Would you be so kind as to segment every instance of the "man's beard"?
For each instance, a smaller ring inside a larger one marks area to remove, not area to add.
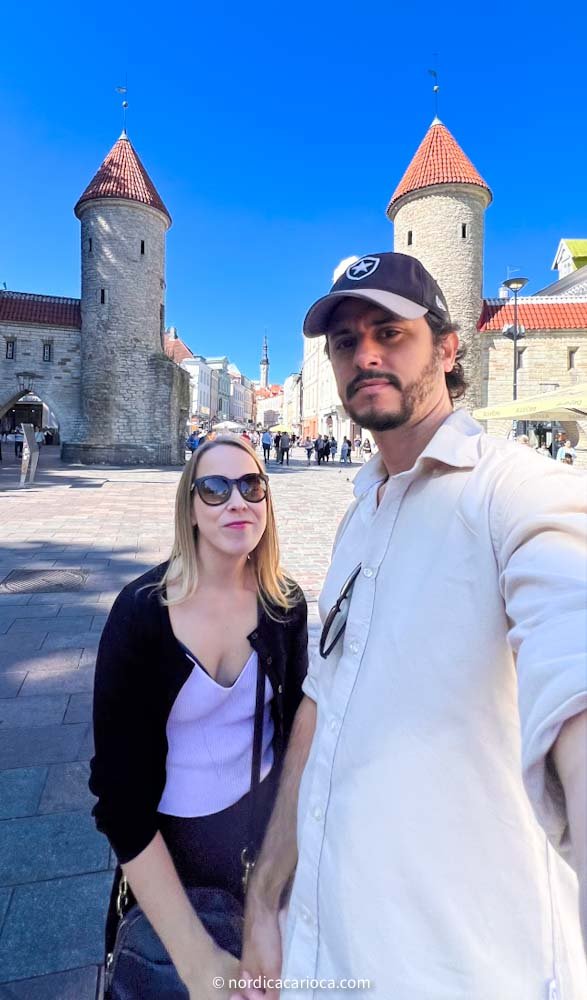
[[[430,396],[435,385],[439,364],[439,352],[434,348],[431,359],[421,372],[418,378],[402,388],[400,381],[396,375],[372,371],[362,372],[346,387],[347,401],[345,408],[352,420],[366,430],[377,431],[384,431],[397,428],[410,421],[416,408]],[[378,410],[376,402],[359,413],[348,400],[349,390],[354,397],[357,384],[364,384],[371,380],[380,382],[383,378],[400,392],[400,401],[399,408],[384,412]]]

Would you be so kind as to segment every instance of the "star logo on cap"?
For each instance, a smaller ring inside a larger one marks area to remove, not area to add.
[[[443,301],[442,301],[438,295],[436,295],[435,298],[436,304],[442,311],[446,313],[447,312],[447,308]]]
[[[352,280],[360,280],[371,275],[376,270],[380,263],[380,258],[373,256],[366,256],[357,261],[349,266],[346,272],[346,277]]]

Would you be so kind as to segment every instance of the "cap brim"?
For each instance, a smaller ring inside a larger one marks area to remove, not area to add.
[[[323,335],[329,332],[329,323],[332,313],[342,297],[355,297],[367,300],[385,309],[401,318],[411,320],[423,317],[429,310],[425,307],[394,293],[376,289],[364,289],[362,290],[348,290],[334,291],[318,300],[309,310],[304,321],[303,330],[304,336],[311,337]]]

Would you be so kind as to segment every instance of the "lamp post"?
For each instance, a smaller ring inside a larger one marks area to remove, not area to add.
[[[520,334],[518,322],[518,294],[528,283],[529,279],[522,277],[507,278],[502,284],[514,293],[514,313],[513,336],[508,330],[504,335],[513,340],[513,400],[517,401],[517,370],[518,366],[517,349],[517,342],[523,334]]]

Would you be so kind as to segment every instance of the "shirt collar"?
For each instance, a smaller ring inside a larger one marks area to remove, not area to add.
[[[417,459],[413,467],[400,475],[409,475],[426,459],[456,468],[473,468],[478,462],[480,455],[480,438],[484,432],[481,426],[462,408],[451,413],[440,426]],[[381,455],[377,454],[359,471],[354,481],[354,493],[356,497],[361,497],[371,489],[374,484],[384,482],[388,477]]]

